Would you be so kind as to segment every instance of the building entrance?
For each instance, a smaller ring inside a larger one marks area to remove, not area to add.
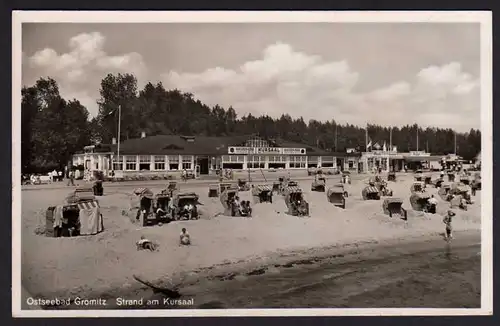
[[[209,173],[209,161],[208,157],[197,157],[196,162],[196,166],[197,164],[200,168],[199,172],[201,176],[202,175],[208,175]]]

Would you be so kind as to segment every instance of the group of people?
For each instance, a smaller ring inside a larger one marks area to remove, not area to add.
[[[240,200],[239,196],[234,196],[234,197],[231,204],[232,204],[234,210],[241,216],[251,216],[251,212],[250,201]]]
[[[32,185],[41,184],[42,182],[46,182],[51,183],[59,181],[63,181],[63,172],[61,171],[54,170],[50,172],[45,176],[38,174],[24,175],[21,181],[25,184],[34,184]]]
[[[234,173],[232,169],[225,169],[219,168],[221,169],[217,170],[217,173],[220,179],[220,181],[225,180],[223,179],[232,180],[234,177]]]
[[[136,242],[136,247],[138,251],[141,250],[157,251],[159,247],[160,246],[156,243],[147,238],[143,235],[144,236],[141,236],[140,240]],[[191,241],[190,234],[188,233],[186,228],[182,228],[179,239],[179,245],[182,246],[187,246],[191,245]]]
[[[179,207],[176,206],[171,195],[168,199],[168,203],[166,206],[158,201],[153,209],[157,218],[160,219],[166,219],[169,213],[171,217],[173,212],[178,208],[180,208],[178,214],[179,218],[193,219],[192,218],[196,208],[192,203],[188,203]],[[141,211],[142,211],[142,214],[147,214],[149,210],[148,206],[144,201],[144,205],[141,200],[141,208],[137,216],[137,220],[139,220]]]

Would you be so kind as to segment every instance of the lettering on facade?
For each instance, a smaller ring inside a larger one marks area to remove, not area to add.
[[[371,151],[373,152],[369,152],[366,154],[371,154],[373,156],[400,156],[401,154],[396,152],[388,151]]]
[[[411,156],[430,156],[430,153],[427,153],[423,151],[410,151],[409,154]]]
[[[291,148],[269,147],[228,147],[228,154],[244,155],[263,154],[291,155],[306,155],[306,148]]]

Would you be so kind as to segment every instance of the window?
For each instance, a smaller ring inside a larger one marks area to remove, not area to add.
[[[175,155],[176,156],[172,155],[173,156],[168,156],[169,166],[169,170],[178,170],[179,168],[179,156]]]
[[[263,169],[265,166],[265,156],[251,155],[249,156],[248,157],[248,162],[247,167],[251,169]]]
[[[244,163],[244,155],[231,155],[228,157],[228,161],[225,162],[238,163]]]
[[[259,137],[254,137],[254,138],[247,140],[245,144],[246,147],[251,147],[255,148],[264,147],[270,147],[270,146],[269,142],[263,139],[257,138]]]
[[[269,156],[269,167],[270,169],[274,169],[285,168],[286,166],[286,156]]]
[[[121,171],[123,168],[123,156],[117,156],[113,158],[113,170],[116,170]]]
[[[139,156],[139,170],[150,170],[151,156],[147,155],[143,155]]]
[[[191,170],[192,168],[192,156],[182,156],[182,169]]]
[[[355,169],[354,168],[354,161],[350,160],[348,162],[348,166],[349,170]]]
[[[307,158],[304,156],[290,156],[290,168],[305,168],[306,166],[306,162]]]
[[[137,165],[136,156],[124,156],[127,158],[125,159],[126,165],[126,170],[136,170]]]
[[[274,164],[274,162],[278,163],[282,162],[282,158],[283,158],[283,162],[285,162],[285,157],[279,156],[269,156],[269,162],[273,162]]]
[[[222,158],[222,162],[230,162],[230,160],[229,155],[223,155]]]
[[[157,170],[165,170],[166,165],[165,162],[165,156],[154,156],[154,169]]]
[[[321,167],[333,167],[334,165],[334,157],[330,156],[323,156],[321,160]]]
[[[318,156],[309,156],[307,160],[307,167],[310,168],[317,168],[318,166]]]

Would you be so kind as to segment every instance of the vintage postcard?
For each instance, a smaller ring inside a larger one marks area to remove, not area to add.
[[[492,12],[53,12],[19,11],[13,13],[13,280],[13,317],[142,316],[492,315]]]

